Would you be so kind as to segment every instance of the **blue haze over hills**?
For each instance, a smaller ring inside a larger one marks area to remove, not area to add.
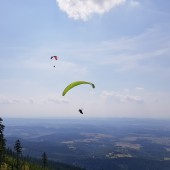
[[[4,119],[5,125],[5,135],[7,139],[7,144],[11,149],[16,139],[20,139],[23,146],[23,154],[32,156],[37,158],[41,158],[42,153],[46,152],[48,156],[48,159],[80,166],[88,169],[99,170],[96,161],[105,169],[108,170],[118,164],[122,163],[122,158],[126,163],[126,159],[129,160],[127,164],[136,159],[143,159],[149,161],[156,161],[155,165],[164,163],[169,163],[170,157],[170,120],[146,119],[116,118],[110,118],[76,119],[66,118],[52,119],[9,119]],[[147,165],[147,163],[142,162],[142,164]],[[170,164],[164,166],[169,167]],[[109,165],[109,168],[105,165]]]

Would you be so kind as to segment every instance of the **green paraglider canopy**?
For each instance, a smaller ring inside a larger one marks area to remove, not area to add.
[[[92,88],[95,88],[95,85],[93,83],[84,81],[77,81],[73,82],[67,86],[64,90],[62,94],[63,97],[68,91],[76,86],[83,84],[88,84],[92,86]]]

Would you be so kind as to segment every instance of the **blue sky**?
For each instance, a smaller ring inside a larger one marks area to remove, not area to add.
[[[0,116],[5,117],[81,117],[77,110],[83,107],[85,117],[109,117],[170,118],[170,40],[170,13],[169,11],[170,1],[164,0],[89,0],[85,1],[79,0],[35,0],[24,1],[18,0],[7,0],[0,2],[0,112]],[[77,80],[83,80],[93,82],[96,86],[95,91],[88,85],[80,86],[69,92],[66,96],[62,96],[63,89],[70,83]],[[59,61],[50,60],[52,55],[58,55]]]

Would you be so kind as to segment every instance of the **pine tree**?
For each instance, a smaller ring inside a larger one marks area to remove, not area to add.
[[[5,126],[2,124],[3,119],[1,117],[0,120],[0,168],[1,166],[4,161],[5,157],[5,153],[6,141],[4,137],[4,134],[3,134]]]
[[[16,163],[17,170],[19,170],[19,157],[22,153],[22,148],[20,140],[18,140],[20,139],[16,140],[15,144],[14,149],[16,151],[17,161],[17,165]]]
[[[45,152],[43,152],[42,157],[43,164],[44,170],[47,164],[47,156]]]

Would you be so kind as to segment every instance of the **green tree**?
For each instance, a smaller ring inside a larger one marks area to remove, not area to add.
[[[47,164],[47,154],[44,152],[43,151],[42,157],[43,165],[44,170],[45,169]]]
[[[0,167],[4,161],[5,157],[5,151],[6,145],[6,141],[4,137],[4,134],[3,134],[5,126],[2,124],[3,119],[1,117],[0,120]]]
[[[16,164],[17,170],[19,170],[19,157],[22,153],[22,148],[20,140],[18,140],[20,139],[16,140],[14,147],[15,153],[16,151],[16,155],[17,163]]]

